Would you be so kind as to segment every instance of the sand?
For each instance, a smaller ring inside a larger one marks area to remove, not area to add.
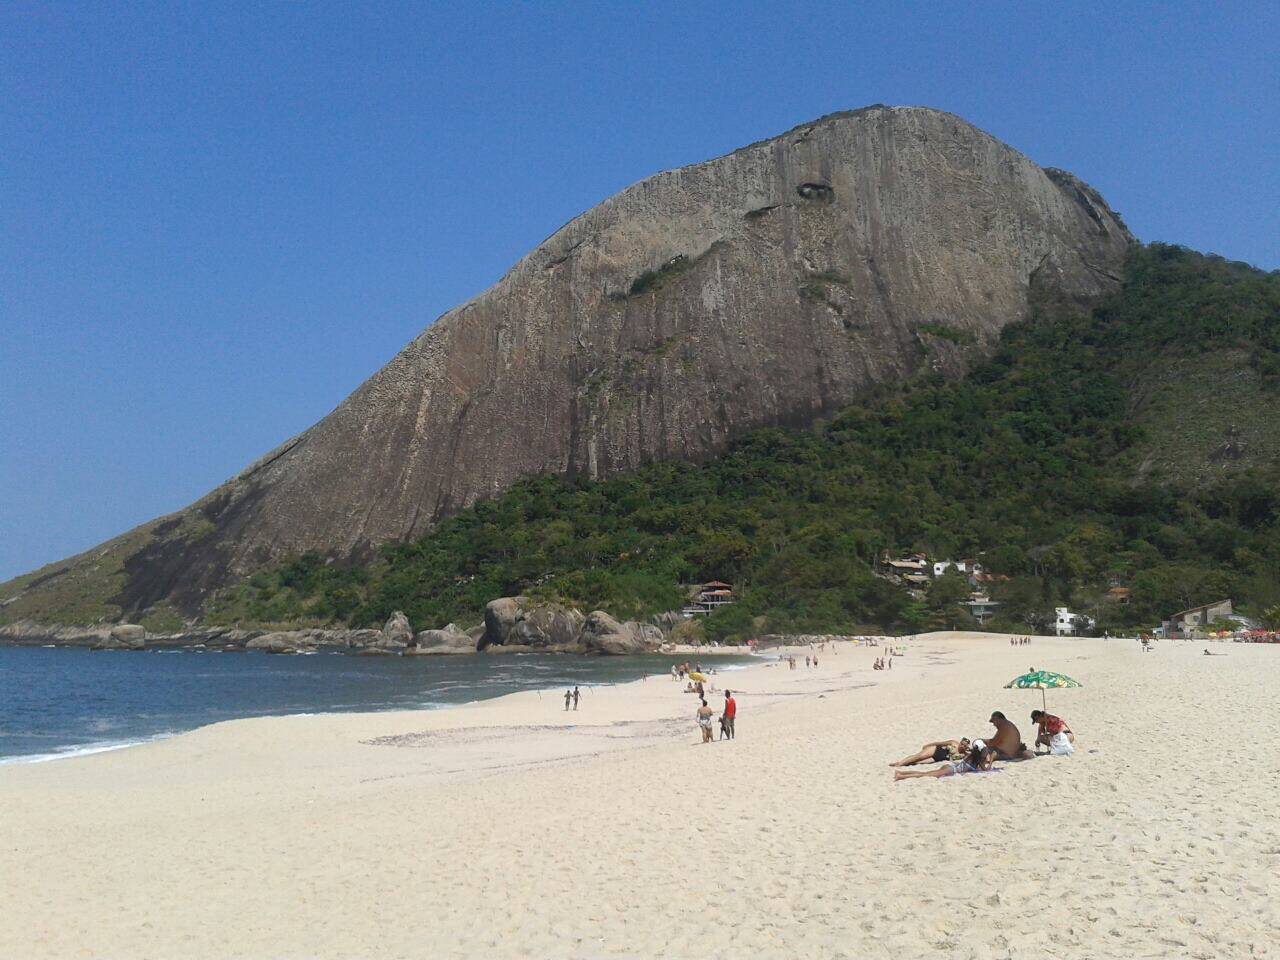
[[[811,670],[762,665],[717,677],[739,689],[738,740],[703,746],[692,722],[693,699],[667,678],[588,691],[576,715],[554,694],[521,694],[447,711],[277,718],[226,723],[137,748],[57,762],[0,766],[0,958],[671,957],[1235,958],[1280,955],[1280,783],[1274,703],[1280,684],[1280,646],[1213,644],[1225,657],[1203,657],[1204,643],[1163,642],[1145,656],[1135,642],[1038,638],[1026,648],[983,635],[938,634],[918,638],[890,672],[870,670],[878,651],[844,646]],[[1005,765],[1002,774],[894,783],[888,763],[939,737],[987,734],[990,710],[1003,709],[1026,733],[1040,693],[1003,690],[1002,683],[1033,666],[1076,676],[1084,689],[1049,692],[1049,706],[1078,733],[1077,755]]]

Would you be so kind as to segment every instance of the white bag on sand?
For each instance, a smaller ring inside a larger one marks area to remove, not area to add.
[[[1059,732],[1051,737],[1049,743],[1049,751],[1052,755],[1063,756],[1071,756],[1074,752],[1074,746],[1069,739],[1065,732]]]

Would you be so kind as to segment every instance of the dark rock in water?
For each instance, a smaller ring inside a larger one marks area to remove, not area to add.
[[[807,424],[860,398],[871,388],[929,369],[953,376],[993,350],[1001,328],[1025,317],[1033,284],[1085,301],[1114,287],[1131,236],[1097,193],[1069,174],[1047,170],[955,116],[929,109],[878,107],[832,115],[710,161],[645,179],[569,222],[517,263],[495,286],[438,319],[327,417],[187,509],[55,568],[23,592],[50,589],[90,568],[106,550],[117,550],[128,580],[113,600],[127,616],[162,602],[194,615],[211,592],[287,555],[311,551],[334,557],[368,556],[379,544],[421,536],[440,520],[532,473],[604,478],[658,459],[705,459],[759,426]],[[487,614],[484,645],[507,644],[514,621],[490,624]],[[920,334],[941,327],[956,331],[956,340]]]

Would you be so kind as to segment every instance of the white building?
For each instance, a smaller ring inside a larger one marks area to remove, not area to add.
[[[956,561],[949,560],[935,561],[932,565],[934,579],[942,576],[950,568],[955,568],[960,574],[972,576],[982,571],[982,565],[973,559],[963,559]]]
[[[1093,627],[1094,620],[1084,615],[1073,613],[1066,607],[1055,607],[1055,635],[1060,636],[1074,636]]]

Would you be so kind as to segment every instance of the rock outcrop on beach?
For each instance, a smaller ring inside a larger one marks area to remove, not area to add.
[[[652,652],[658,649],[664,639],[661,631],[657,626],[629,621],[622,623],[603,611],[594,611],[586,617],[580,636],[580,643],[585,652],[613,655],[630,655]]]
[[[379,544],[421,536],[440,520],[532,473],[603,478],[658,459],[698,459],[716,454],[741,435],[760,426],[806,424],[855,400],[870,388],[929,369],[955,376],[992,347],[1002,327],[1027,315],[1030,290],[1040,285],[1085,301],[1114,286],[1131,235],[1095,191],[1068,173],[1045,169],[955,116],[929,109],[876,107],[826,117],[717,159],[652,176],[560,227],[488,291],[443,315],[321,422],[272,452],[186,510],[151,523],[88,553],[5,585],[10,615],[56,619],[59,590],[71,579],[125,617],[161,604],[194,616],[215,590],[287,555],[310,551],[337,558],[366,556]]]
[[[415,643],[403,652],[407,655],[448,655],[476,653],[477,641],[454,624],[448,624],[445,628],[420,631],[415,636]]]
[[[577,645],[584,618],[580,611],[557,604],[531,604],[526,597],[519,596],[496,599],[487,604],[485,610],[484,631],[477,646],[481,650],[496,647],[518,646],[532,649],[565,648]]]

